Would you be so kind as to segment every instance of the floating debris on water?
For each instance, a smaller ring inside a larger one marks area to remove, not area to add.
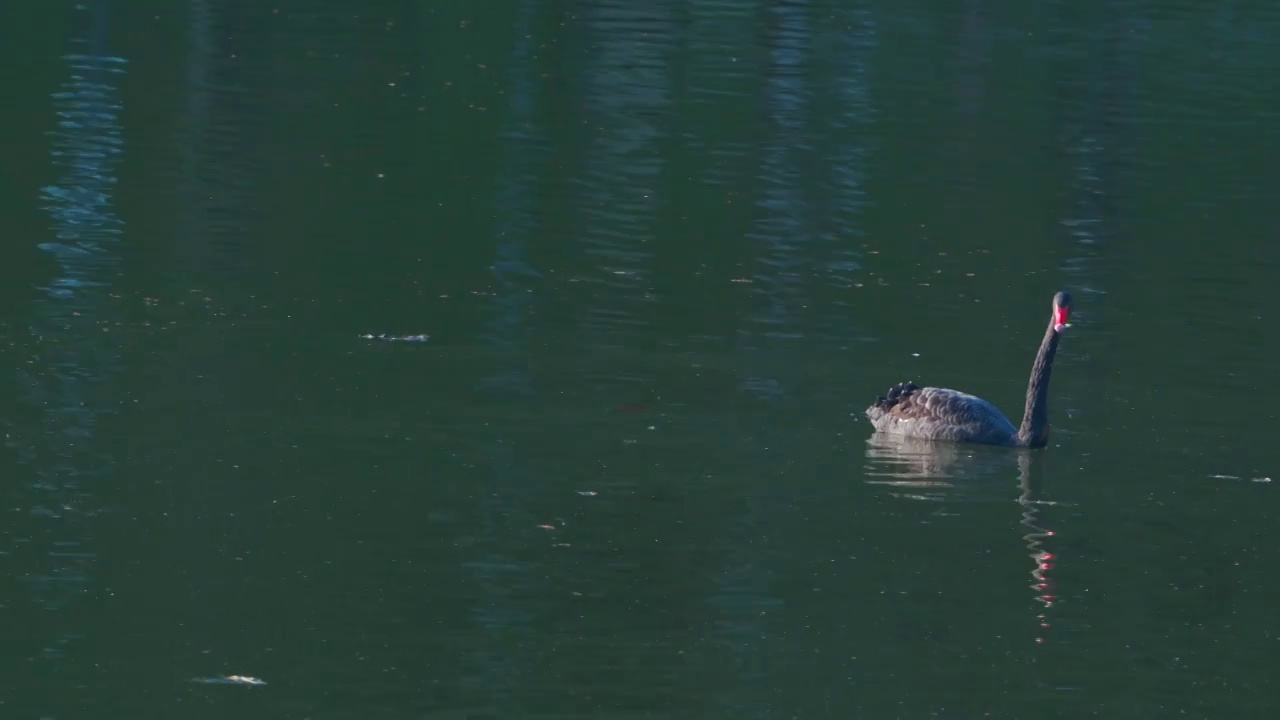
[[[588,497],[592,497],[598,494],[596,491],[585,490],[577,491],[579,495]]]
[[[1244,478],[1240,476],[1225,474],[1212,474],[1208,476],[1210,479],[1221,480],[1243,480]],[[1260,477],[1250,477],[1248,481],[1256,483],[1269,483],[1273,480],[1268,476],[1262,476]]]
[[[405,335],[371,334],[366,333],[358,336],[363,339],[370,340],[377,340],[389,342],[427,342],[430,336],[427,334]]]
[[[193,678],[192,682],[207,684],[227,684],[257,686],[263,686],[267,684],[264,680],[251,676],[233,675],[221,676]]]

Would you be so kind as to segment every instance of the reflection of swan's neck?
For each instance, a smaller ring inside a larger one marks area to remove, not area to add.
[[[1032,499],[1032,492],[1030,483],[1029,458],[1020,458],[1020,494],[1018,500],[1023,509],[1021,524],[1030,531],[1022,536],[1034,565],[1031,575],[1034,581],[1030,586],[1035,593],[1034,599],[1042,605],[1042,610],[1037,616],[1037,621],[1041,631],[1036,638],[1037,644],[1045,641],[1043,631],[1050,627],[1048,612],[1053,606],[1057,599],[1053,591],[1054,584],[1049,574],[1054,566],[1055,556],[1044,548],[1043,540],[1054,535],[1053,531],[1041,527],[1036,523],[1039,519],[1040,509],[1037,502]]]

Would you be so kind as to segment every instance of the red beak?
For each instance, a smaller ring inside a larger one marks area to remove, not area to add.
[[[1055,307],[1055,325],[1066,325],[1068,321],[1069,308],[1065,307]]]

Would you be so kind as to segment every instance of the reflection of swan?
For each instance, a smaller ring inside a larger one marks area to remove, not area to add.
[[[937,443],[928,439],[880,433],[875,433],[866,440],[866,473],[868,483],[936,493],[953,488],[960,481],[976,482],[1002,477],[1001,469],[1009,466],[1008,452],[995,452],[990,448],[950,443]]]
[[[867,440],[867,484],[890,486],[892,496],[910,500],[940,501],[979,487],[987,489],[993,498],[998,496],[1001,502],[1007,502],[1010,456],[1006,450],[937,442],[926,439],[877,434]],[[1049,613],[1057,601],[1051,574],[1058,557],[1044,546],[1055,533],[1041,526],[1043,509],[1058,503],[1034,499],[1031,476],[1034,468],[1043,467],[1044,457],[1024,450],[1016,453],[1019,494],[1016,500],[1021,508],[1021,525],[1027,530],[1022,536],[1032,563],[1030,587],[1040,608],[1036,614],[1036,644],[1045,642],[1044,631],[1050,627]]]
[[[867,457],[873,464],[872,474],[902,478],[929,479],[949,479],[952,465],[962,456],[969,457],[973,454],[963,446],[938,444],[926,439],[894,435],[874,434],[867,441]]]

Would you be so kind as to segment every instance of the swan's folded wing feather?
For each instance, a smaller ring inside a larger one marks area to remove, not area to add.
[[[1008,441],[1017,430],[1000,411],[988,402],[973,395],[945,388],[915,387],[908,383],[894,388],[886,400],[878,402],[867,412],[878,430],[932,438],[1004,443]]]
[[[944,388],[925,387],[910,395],[891,409],[891,414],[902,419],[916,419],[951,422],[958,424],[983,420],[986,408],[995,409],[990,404],[978,397],[962,392]]]

